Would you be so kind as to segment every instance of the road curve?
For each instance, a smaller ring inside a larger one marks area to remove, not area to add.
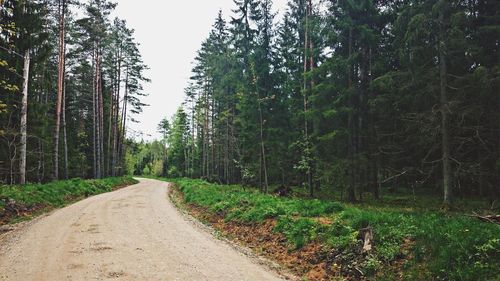
[[[185,218],[172,204],[167,196],[168,184],[157,180],[141,179],[139,184],[127,187],[114,192],[94,196],[54,212],[10,233],[0,240],[0,280],[46,281],[69,280],[218,280],[236,281],[241,280],[282,280],[278,275],[262,267],[224,242],[213,238],[210,234]]]

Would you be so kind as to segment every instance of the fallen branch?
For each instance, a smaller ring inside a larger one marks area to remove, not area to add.
[[[466,215],[469,217],[473,217],[479,219],[483,221],[488,222],[495,224],[500,224],[500,215],[489,215],[483,216],[478,214],[474,212],[473,211],[473,215]]]

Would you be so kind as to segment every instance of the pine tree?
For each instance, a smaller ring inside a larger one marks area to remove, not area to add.
[[[54,167],[53,176],[54,180],[59,180],[59,141],[60,131],[61,113],[63,100],[65,65],[65,24],[66,2],[65,0],[59,0],[59,30],[58,71],[57,93],[56,108],[56,117],[54,133]]]
[[[122,111],[118,102],[122,98],[119,93],[110,91],[116,82],[108,67],[117,61],[107,55],[117,48],[113,42],[130,45],[128,53],[133,70],[133,80],[128,83],[132,91],[133,100],[127,100],[132,106],[134,112],[138,112],[143,105],[139,100],[142,94],[141,84],[148,81],[142,75],[145,67],[141,60],[131,33],[126,27],[124,22],[120,21],[123,31],[119,38],[110,36],[113,29],[109,23],[109,12],[115,5],[101,0],[82,5],[75,1],[37,1],[2,1],[0,11],[2,20],[0,24],[0,78],[0,131],[4,145],[0,145],[0,181],[11,183],[17,182],[18,170],[13,167],[19,167],[19,181],[45,181],[59,177],[59,172],[64,171],[64,177],[92,177],[92,165],[99,166],[99,177],[112,174],[110,170],[118,172],[118,160],[115,165],[109,159],[114,141],[119,138],[124,139],[124,131],[115,129],[122,125],[116,116]],[[23,55],[29,48],[31,60],[25,107],[30,109],[21,111],[17,104],[21,104],[22,91]],[[83,13],[72,13],[74,7],[83,7]],[[60,129],[62,125],[63,149],[60,148]],[[90,135],[86,132],[94,125],[96,130]],[[60,168],[60,162],[64,157],[64,168]],[[96,143],[95,150],[89,149]],[[73,9],[67,9],[70,3]],[[19,127],[21,123],[29,125]],[[64,156],[59,156],[64,149]]]

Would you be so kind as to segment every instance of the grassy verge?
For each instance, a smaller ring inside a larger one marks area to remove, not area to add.
[[[0,225],[8,223],[14,223],[21,220],[27,219],[44,212],[52,209],[61,207],[89,196],[111,191],[121,187],[136,183],[138,182],[131,177],[126,176],[124,177],[117,177],[94,180],[89,180],[75,179],[52,182],[45,184],[28,184],[23,186],[17,185],[0,185]]]
[[[498,280],[500,272],[500,226],[457,214],[450,215],[436,211],[412,211],[402,212],[398,209],[391,210],[390,206],[374,206],[367,208],[330,201],[278,197],[244,189],[240,186],[221,186],[198,180],[184,179],[171,180],[176,183],[185,203],[225,232],[244,240],[256,247],[260,244],[265,245],[263,252],[280,261],[286,261],[287,257],[275,254],[286,244],[288,259],[286,265],[308,279],[325,280],[335,279],[408,280]],[[363,252],[363,238],[359,232],[370,228],[373,232],[373,249]],[[243,233],[251,231],[250,235]]]

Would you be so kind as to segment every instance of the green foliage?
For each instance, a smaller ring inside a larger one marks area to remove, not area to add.
[[[293,218],[288,216],[283,216],[279,217],[278,222],[274,230],[276,232],[282,233],[286,237],[289,242],[293,244],[296,249],[300,248],[308,243],[317,239],[323,232],[325,227],[319,224],[313,220],[309,218],[305,218],[301,217],[297,218]]]
[[[187,176],[187,173],[185,164],[187,160],[186,158],[188,147],[188,142],[190,135],[187,120],[187,116],[182,107],[180,107],[176,112],[173,118],[171,127],[170,128],[166,139],[168,146],[168,160],[167,164],[169,167],[169,172],[168,176],[173,177],[178,177]]]
[[[358,230],[355,229],[344,221],[339,220],[335,220],[332,224],[327,230],[327,236],[326,241],[327,245],[330,245],[334,248],[341,249],[345,249],[351,247],[355,245],[357,241]]]
[[[373,229],[374,237],[373,250],[363,263],[365,271],[373,273],[394,261],[403,258],[413,257],[404,268],[409,278],[417,279],[422,276],[422,270],[440,280],[485,280],[497,276],[500,263],[500,226],[482,222],[476,219],[459,215],[451,216],[438,212],[404,212],[396,211],[388,206],[361,209],[355,206],[345,205],[336,202],[295,198],[284,198],[263,194],[253,189],[245,189],[236,185],[222,186],[199,180],[184,179],[173,180],[184,195],[185,202],[205,208],[213,214],[221,215],[228,221],[235,221],[241,223],[260,223],[267,219],[277,219],[277,224],[274,231],[283,234],[293,248],[300,248],[313,241],[321,243],[326,247],[349,253],[356,253],[360,250],[359,230],[368,227]],[[320,218],[325,218],[332,223],[321,222]],[[404,244],[406,252],[401,251]]]
[[[128,174],[138,175],[153,176],[165,176],[165,164],[167,152],[164,142],[160,141],[144,142],[142,141],[138,143],[131,142],[130,147],[130,157],[126,158],[127,168]]]
[[[417,242],[415,253],[418,260],[426,260],[430,256],[436,258],[428,261],[429,270],[444,279],[453,280],[472,280],[477,279],[482,276],[496,276],[500,267],[500,246],[498,235],[500,232],[500,226],[482,222],[476,219],[461,217],[448,219],[444,221],[440,214],[427,214],[419,217],[417,222],[418,228],[415,235]]]

